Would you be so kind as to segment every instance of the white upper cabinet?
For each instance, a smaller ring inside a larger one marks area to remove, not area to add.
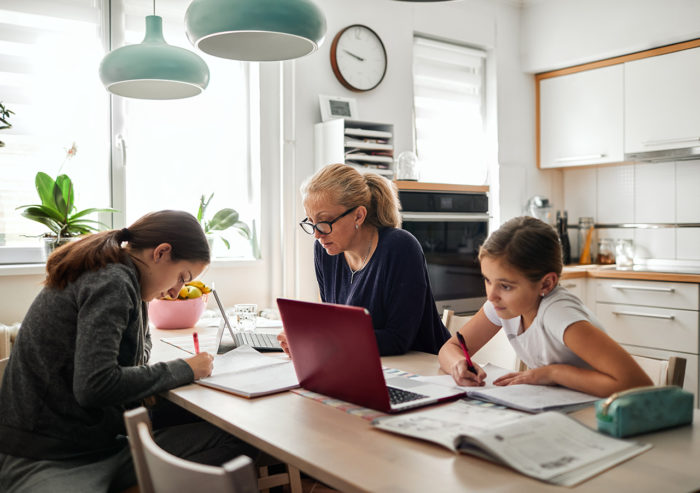
[[[700,146],[700,47],[632,61],[625,63],[625,153],[633,153]]]
[[[624,134],[623,123],[624,86],[623,65],[619,64],[540,80],[540,156],[539,167],[544,168],[551,168],[620,162],[624,161],[623,138]]]

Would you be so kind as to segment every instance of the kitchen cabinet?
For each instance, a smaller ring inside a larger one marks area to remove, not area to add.
[[[698,284],[660,281],[643,281],[623,279],[595,279],[588,282],[595,282],[595,313],[609,335],[623,346],[632,354],[660,358],[674,356],[686,358],[684,389],[694,393],[696,408],[698,404],[698,358],[700,350],[699,336],[700,314],[699,310],[700,290]]]
[[[560,280],[560,285],[568,291],[576,296],[587,306],[587,282],[588,282],[586,278],[576,278],[572,279],[564,279]]]
[[[539,141],[540,147],[539,164],[540,168],[552,168],[620,162],[624,160],[623,137],[623,90],[624,86],[623,64],[611,66],[542,79],[539,82]]]
[[[624,94],[625,108],[625,153],[631,153],[690,147],[700,145],[700,98],[697,91],[700,86],[700,47],[627,62],[624,64],[625,74]]]

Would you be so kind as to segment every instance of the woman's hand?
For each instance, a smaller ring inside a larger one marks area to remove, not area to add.
[[[450,369],[450,373],[453,377],[456,383],[461,386],[482,386],[485,384],[484,379],[486,378],[486,374],[480,366],[474,363],[474,367],[478,373],[474,374],[467,369],[467,364],[465,359],[461,359],[454,363]]]
[[[214,357],[210,354],[205,352],[202,352],[190,358],[185,359],[185,360],[191,368],[194,374],[194,379],[196,380],[212,375]]]
[[[553,366],[554,367],[558,365],[550,365],[519,372],[508,373],[494,380],[494,385],[503,386],[518,384],[545,385],[555,385],[556,383],[552,377]]]
[[[282,330],[277,336],[277,340],[279,341],[280,345],[286,354],[291,358],[291,354],[290,352],[288,343],[286,338],[286,334]]]

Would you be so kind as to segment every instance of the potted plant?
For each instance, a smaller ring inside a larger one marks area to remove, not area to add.
[[[8,109],[0,101],[0,130],[7,129],[11,128],[12,126],[9,122],[9,117],[15,113]],[[0,140],[0,147],[4,147],[5,143]]]
[[[197,219],[200,223],[209,241],[210,248],[212,248],[215,237],[214,232],[219,232],[224,231],[230,228],[234,228],[244,237],[249,240],[251,239],[251,233],[250,229],[246,223],[239,221],[239,216],[238,212],[231,208],[224,208],[215,213],[210,220],[206,220],[206,211],[209,204],[215,193],[212,193],[207,200],[204,194],[200,198],[199,208],[197,214]],[[218,235],[225,245],[227,249],[230,249],[230,243],[225,237]]]
[[[117,212],[113,208],[89,208],[77,212],[74,202],[74,187],[70,178],[64,174],[59,175],[55,180],[43,172],[38,172],[35,179],[35,185],[42,204],[37,204],[18,206],[17,210],[22,209],[22,216],[45,225],[52,232],[44,234],[44,245],[47,256],[57,247],[75,237],[97,231],[97,226],[108,226],[98,221],[85,218],[90,214],[97,212]]]

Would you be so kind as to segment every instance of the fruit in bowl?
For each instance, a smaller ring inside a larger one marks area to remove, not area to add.
[[[157,329],[177,329],[190,328],[194,326],[200,318],[206,307],[209,292],[211,292],[211,288],[198,279],[187,283],[181,288],[177,298],[171,298],[169,297],[153,300],[149,304],[148,311],[149,319]]]

